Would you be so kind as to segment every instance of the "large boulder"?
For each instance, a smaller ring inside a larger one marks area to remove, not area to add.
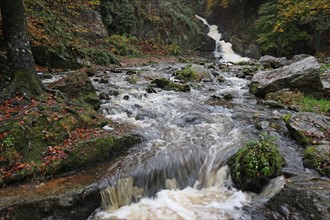
[[[65,77],[59,80],[48,85],[49,88],[61,91],[69,96],[69,98],[74,98],[81,99],[87,103],[92,105],[94,109],[98,109],[100,105],[99,102],[99,98],[94,87],[87,74],[85,71],[78,70],[73,72],[69,74]]]
[[[290,115],[286,115],[284,118],[287,127],[291,134],[295,139],[299,143],[304,146],[327,144],[330,144],[330,117],[313,113],[307,112],[300,112]]]
[[[266,203],[266,207],[272,211],[270,212],[264,211],[262,212],[265,218],[258,218],[261,219],[300,219],[309,220],[316,219],[323,220],[330,219],[330,205],[329,201],[330,195],[330,181],[314,177],[306,176],[299,176],[288,179],[287,183],[280,193],[277,194],[273,197]]]
[[[302,92],[306,95],[310,95],[323,96],[323,86],[320,79],[320,66],[318,62],[315,57],[307,57],[307,58],[287,66],[272,70],[258,72],[253,76],[252,81],[250,85],[250,91],[254,94],[259,97],[264,97],[268,93],[278,91],[282,89],[288,88],[293,89],[297,89]]]

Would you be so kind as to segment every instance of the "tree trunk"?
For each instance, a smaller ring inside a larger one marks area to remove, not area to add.
[[[41,82],[35,70],[35,65],[27,35],[27,20],[23,0],[0,0],[2,20],[2,25],[3,37],[6,45],[8,62],[11,72],[11,81],[9,86],[5,88],[1,88],[0,94],[1,98],[11,98],[15,96],[24,96],[28,98],[39,95],[43,91]]]

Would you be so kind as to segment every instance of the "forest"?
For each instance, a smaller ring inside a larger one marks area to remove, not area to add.
[[[330,0],[93,0],[0,0],[1,17],[0,38],[0,220],[25,219],[32,216],[36,219],[84,219],[95,220],[118,219],[329,219],[330,132]]]

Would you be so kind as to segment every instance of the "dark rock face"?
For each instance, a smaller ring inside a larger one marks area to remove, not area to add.
[[[81,30],[80,32],[76,32],[76,34],[82,37],[94,40],[100,39],[104,38],[108,36],[108,32],[102,20],[101,16],[97,11],[91,10],[81,10],[78,15],[78,16],[74,17],[76,23],[75,25],[77,30]]]
[[[61,53],[57,53],[49,50],[49,48],[42,46],[32,46],[32,52],[36,63],[40,65],[49,67],[50,68],[58,68],[71,69],[75,69],[82,68],[84,65],[84,61],[76,55],[74,51],[67,50]]]
[[[321,144],[330,144],[330,117],[325,116],[313,113],[305,112],[300,112],[292,115],[285,116],[285,122],[288,129],[297,142],[304,146],[316,145]]]
[[[32,201],[29,200],[20,202],[9,207],[5,207],[0,209],[0,218],[8,219],[25,220],[29,216],[33,217],[33,219],[57,219],[61,220],[70,219],[87,219],[92,212],[97,208],[98,208],[101,202],[101,198],[99,193],[95,185],[91,185],[83,189],[73,190],[64,194],[59,195],[46,198],[39,198]]]
[[[288,58],[284,57],[281,57],[279,58],[268,55],[267,55],[260,57],[259,62],[266,68],[279,68],[288,65],[292,64],[292,62],[286,59]]]
[[[282,89],[288,88],[293,89],[298,89],[306,95],[310,95],[323,96],[323,86],[320,79],[320,75],[319,70],[320,66],[315,57],[308,57],[300,61],[287,66],[272,70],[258,72],[253,76],[252,81],[250,85],[250,91],[254,94],[259,97],[264,97],[268,93],[278,91]]]
[[[266,204],[266,207],[272,211],[268,213],[268,216],[276,216],[278,217],[273,219],[302,219],[307,220],[318,219],[323,220],[330,219],[330,210],[329,206],[330,190],[330,181],[326,180],[310,178],[296,177],[288,179],[288,182],[282,190],[282,191],[269,200]],[[263,215],[267,215],[266,211]],[[270,213],[274,213],[271,215]]]
[[[99,107],[99,98],[94,87],[88,77],[87,73],[83,71],[77,71],[70,74],[66,77],[49,85],[49,88],[58,90],[66,94],[71,98],[80,98],[94,107],[94,109],[98,109]]]

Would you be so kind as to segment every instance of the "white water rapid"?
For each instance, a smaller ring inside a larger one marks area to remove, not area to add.
[[[236,189],[232,183],[226,161],[231,156],[242,146],[245,141],[255,138],[258,132],[251,121],[253,118],[282,121],[280,111],[268,110],[263,106],[256,105],[256,100],[249,94],[247,86],[248,80],[237,78],[234,70],[226,72],[216,68],[212,70],[198,65],[192,65],[202,72],[204,80],[196,83],[190,83],[191,91],[187,92],[166,91],[155,87],[151,90],[151,79],[160,78],[174,79],[173,74],[188,64],[167,64],[125,69],[118,69],[100,74],[92,78],[95,86],[98,90],[110,95],[110,99],[102,101],[101,111],[103,115],[117,122],[131,125],[135,134],[142,136],[145,141],[129,151],[127,155],[120,158],[108,169],[108,174],[99,184],[102,200],[102,206],[89,218],[95,220],[122,219],[250,219],[251,217],[243,208],[264,202],[281,189],[286,181],[283,177],[276,178],[261,194],[246,193]],[[281,142],[287,137],[281,137],[279,143],[285,156],[294,154],[294,150],[286,146],[295,146],[294,142]],[[288,163],[288,167],[303,167],[301,161]],[[106,79],[108,83],[98,83],[101,78]],[[222,84],[218,80],[218,76],[222,76]],[[129,83],[134,76],[134,84]],[[274,131],[275,136],[281,135]]]
[[[242,57],[234,52],[232,48],[232,44],[223,40],[221,40],[223,34],[219,33],[218,26],[214,25],[210,25],[205,18],[199,17],[201,16],[196,15],[196,17],[200,20],[206,25],[207,25],[209,29],[208,36],[214,40],[215,42],[214,58],[220,59],[221,62],[225,62],[225,63],[229,62],[236,63],[249,61],[250,59],[246,57]]]

